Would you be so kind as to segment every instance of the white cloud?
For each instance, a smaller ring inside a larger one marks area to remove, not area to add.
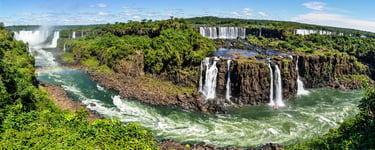
[[[321,11],[322,10],[325,8],[326,3],[320,2],[313,1],[315,2],[311,2],[303,3],[302,5],[309,9]]]
[[[25,16],[32,16],[34,14],[27,12],[23,12],[25,13],[21,13],[18,15]]]
[[[252,9],[248,8],[244,8],[242,11],[246,13],[253,11]]]
[[[102,16],[109,16],[110,14],[103,12],[98,12],[97,15]]]
[[[293,18],[292,20],[294,21],[312,24],[317,24],[322,25],[339,27],[356,29],[360,30],[364,30],[372,32],[375,32],[375,21],[363,20],[357,19],[342,15],[337,14],[323,13],[313,12],[311,13],[299,15]]]
[[[267,17],[269,15],[267,13],[263,12],[262,13],[261,11],[257,13],[262,17]]]
[[[89,6],[92,8],[105,8],[108,6],[106,4],[102,3],[97,3],[99,4],[91,5]]]

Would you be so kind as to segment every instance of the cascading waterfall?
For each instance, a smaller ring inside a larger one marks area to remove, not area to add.
[[[22,31],[14,32],[14,38],[20,41],[26,42],[33,46],[45,43],[49,36],[50,36],[50,32],[48,31],[43,30],[41,31],[38,30],[34,31]]]
[[[269,98],[270,100],[269,105],[271,106],[275,106],[275,101],[274,103],[273,96],[274,96],[273,93],[274,93],[273,82],[274,81],[273,78],[273,73],[272,68],[270,64],[270,62],[268,62],[268,67],[270,71],[270,91]]]
[[[236,39],[237,37],[244,38],[245,38],[246,33],[246,29],[241,27],[200,27],[200,34],[205,37],[212,39],[218,39],[216,38],[223,39]]]
[[[76,32],[73,32],[72,35],[72,39],[75,39],[76,37]]]
[[[56,48],[57,46],[57,42],[59,38],[59,31],[55,31],[57,32],[54,32],[54,34],[51,44],[47,47],[50,48]]]
[[[282,88],[281,73],[279,68],[277,64],[275,66],[275,70],[274,74],[275,78],[275,105],[277,109],[277,107],[281,107],[285,106],[285,105],[282,100]]]
[[[304,89],[304,85],[300,78],[299,72],[298,65],[299,56],[297,56],[296,64],[297,78],[297,95],[308,95],[309,93],[310,92]]]
[[[52,67],[56,67],[59,65],[58,64],[55,60],[54,56],[51,52],[41,49],[44,48],[55,48],[57,45],[57,41],[59,37],[59,33],[58,31],[54,32],[53,38],[51,44],[46,44],[46,43],[51,35],[49,34],[52,33],[47,30],[37,30],[35,31],[24,31],[14,32],[14,38],[17,40],[29,43],[29,49],[30,55],[32,52],[36,52],[35,61],[35,65],[39,67],[44,67],[48,68]]]
[[[230,100],[231,96],[231,88],[230,83],[231,85],[230,78],[230,68],[231,60],[229,60],[231,59],[227,60],[227,64],[228,68],[227,72],[227,76],[226,91],[226,99],[229,100]]]
[[[66,44],[64,43],[63,47],[63,51],[66,52]]]
[[[217,39],[218,37],[217,28],[215,27],[200,27],[200,34],[205,37],[212,39]]]
[[[216,64],[218,59],[217,57],[213,57],[213,58],[206,58],[202,61],[201,65],[201,74],[199,86],[199,91],[204,95],[205,99],[214,99],[216,95],[216,82],[218,71],[218,67],[217,69]],[[202,75],[203,77],[203,72],[202,70],[205,70],[205,75],[204,84],[203,82]],[[212,61],[210,60],[212,59]]]

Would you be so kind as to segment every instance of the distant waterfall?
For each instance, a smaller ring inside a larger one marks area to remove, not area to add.
[[[76,32],[73,32],[72,35],[72,39],[75,39],[76,37]]]
[[[270,71],[270,95],[269,96],[270,100],[269,105],[274,106],[275,104],[273,98],[274,94],[273,96],[274,91],[273,86],[273,80],[274,82],[273,77],[273,73],[272,68],[270,64],[270,62],[268,62],[268,67]]]
[[[47,47],[50,48],[56,48],[57,46],[57,42],[59,38],[59,31],[55,31],[57,32],[54,32],[54,34],[51,44]]]
[[[227,60],[227,64],[228,68],[227,72],[227,76],[226,91],[226,99],[229,100],[230,100],[231,96],[231,90],[230,83],[231,85],[230,78],[230,68],[231,60],[229,60],[231,59]]]
[[[14,37],[16,40],[26,42],[30,44],[31,45],[39,45],[45,43],[49,36],[50,36],[50,32],[48,31],[43,30],[41,31],[38,30],[34,31],[22,31],[14,32]]]
[[[212,39],[218,39],[216,38],[223,39],[236,39],[237,37],[244,38],[245,38],[246,34],[246,29],[241,27],[200,27],[200,34],[205,37]]]
[[[66,52],[66,44],[64,43],[63,47],[63,51]]]
[[[218,34],[217,29],[216,27],[200,27],[200,34],[205,37],[212,39],[216,39],[218,38]]]
[[[218,58],[217,57],[211,58],[206,57],[201,63],[201,73],[200,77],[199,90],[205,97],[205,99],[211,99],[215,98],[216,94],[216,88],[217,80],[216,82],[218,72],[218,68],[216,66]],[[204,84],[203,82],[203,70],[205,70],[205,75]]]
[[[297,78],[297,95],[308,95],[309,93],[309,91],[305,90],[304,87],[303,83],[300,79],[299,71],[298,66],[298,64],[299,56],[297,56],[296,64]]]
[[[275,78],[275,97],[276,107],[280,107],[285,106],[285,105],[282,100],[282,88],[281,73],[279,69],[278,65],[275,65],[275,74],[274,72]]]

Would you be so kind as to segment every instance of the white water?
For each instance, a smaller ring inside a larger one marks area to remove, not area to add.
[[[217,61],[218,59],[217,57],[213,57],[213,58],[206,58],[202,61],[201,68],[200,87],[199,91],[202,93],[206,100],[207,99],[214,99],[216,95],[216,88],[217,80],[216,82],[217,77],[218,69],[216,66]],[[205,78],[204,83],[202,83],[203,81],[202,77],[203,75],[203,71],[201,70],[205,70]],[[210,60],[212,59],[212,61]]]
[[[278,65],[275,65],[275,73],[274,71],[275,79],[275,97],[276,109],[277,107],[281,107],[285,106],[285,105],[282,99],[282,88],[281,73],[279,69]]]
[[[54,32],[52,40],[50,44],[46,43],[47,41],[48,43],[48,38],[52,36],[51,34],[52,33],[47,30],[38,30],[34,31],[24,31],[14,32],[14,38],[17,40],[29,43],[29,51],[30,53],[35,52],[38,54],[35,56],[35,62],[36,66],[50,68],[59,66],[58,65],[58,64],[55,60],[55,58],[51,52],[41,49],[44,48],[55,48],[57,45],[57,41],[59,37],[59,33],[58,31]]]
[[[46,41],[50,35],[50,32],[46,30],[38,30],[34,31],[22,31],[14,32],[14,38],[17,40],[29,43],[30,46],[33,46],[40,45],[46,42]]]
[[[298,61],[299,57],[297,56],[296,64],[297,78],[297,93],[298,97],[300,95],[308,95],[309,93],[309,91],[305,90],[304,87],[303,83],[300,78],[301,78],[299,74],[298,63]]]
[[[231,59],[227,60],[227,68],[228,66],[227,72],[227,76],[226,91],[226,99],[229,100],[230,100],[231,96],[231,88],[230,83],[231,85],[230,78],[230,68],[231,60],[229,60]]]
[[[75,39],[76,37],[76,32],[73,32],[72,35],[72,39]]]
[[[57,46],[57,42],[59,38],[59,31],[55,31],[57,32],[54,32],[53,38],[51,44],[47,47],[50,48],[56,48]]]
[[[282,93],[283,88],[281,82],[281,75],[279,67],[276,64],[275,67],[275,95],[276,109],[277,107],[281,107],[285,106],[284,102],[283,101],[283,91]]]
[[[237,37],[244,38],[245,38],[246,33],[246,29],[241,27],[234,27],[230,26],[232,27],[200,27],[200,34],[205,37],[212,39],[218,39],[216,38],[223,39],[236,39]]]
[[[270,73],[270,91],[269,100],[270,98],[269,104],[270,106],[274,106],[275,104],[273,97],[274,96],[273,93],[274,93],[273,82],[274,81],[273,78],[273,73],[272,68],[270,64],[270,62],[268,62],[268,66]]]
[[[63,47],[63,51],[66,52],[66,44],[64,43]]]

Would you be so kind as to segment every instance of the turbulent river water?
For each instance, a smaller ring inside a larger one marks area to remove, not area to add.
[[[240,109],[230,111],[228,114],[210,115],[194,112],[188,112],[179,108],[167,107],[153,107],[145,105],[133,100],[122,99],[113,91],[105,89],[96,83],[90,80],[87,74],[83,72],[59,67],[50,67],[38,70],[38,80],[62,86],[74,100],[82,101],[88,108],[96,111],[108,118],[118,118],[124,122],[138,122],[143,126],[153,131],[158,139],[173,139],[179,142],[197,143],[202,141],[220,146],[256,146],[270,142],[284,144],[291,144],[314,138],[325,133],[331,128],[338,126],[338,123],[347,118],[353,117],[358,111],[356,106],[364,93],[358,90],[346,91],[340,91],[326,88],[310,90],[310,94],[306,96],[299,96],[286,102],[286,106],[275,111],[267,105],[252,107],[244,107]],[[41,55],[46,52],[42,50],[38,50]]]

